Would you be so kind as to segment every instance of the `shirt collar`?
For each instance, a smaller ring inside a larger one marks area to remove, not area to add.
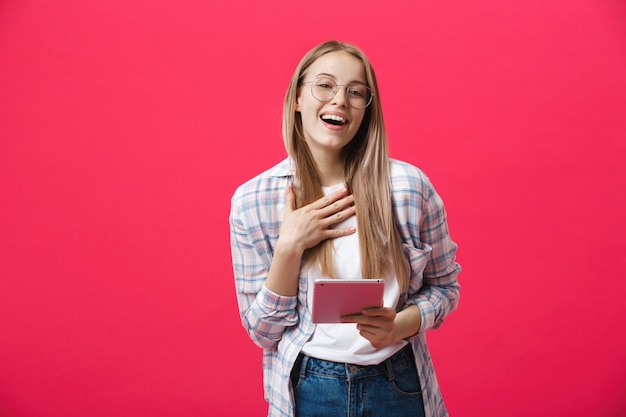
[[[295,166],[294,162],[291,158],[287,158],[282,161],[270,169],[269,175],[273,177],[292,177],[295,172]]]

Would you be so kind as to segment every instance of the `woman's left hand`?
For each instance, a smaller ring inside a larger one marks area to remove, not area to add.
[[[361,336],[368,340],[374,348],[379,349],[393,344],[397,341],[394,334],[396,313],[394,309],[389,307],[382,307],[378,308],[372,308],[364,309],[362,314],[356,314],[341,316],[342,323],[356,323]]]

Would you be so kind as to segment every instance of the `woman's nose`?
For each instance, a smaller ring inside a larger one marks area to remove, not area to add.
[[[337,86],[336,92],[331,101],[331,103],[335,104],[339,106],[346,106],[348,105],[347,100],[347,86]]]

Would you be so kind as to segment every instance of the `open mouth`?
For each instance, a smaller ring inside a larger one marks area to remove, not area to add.
[[[343,125],[347,123],[347,120],[340,116],[331,114],[322,114],[321,119],[325,122],[336,126],[340,126]]]

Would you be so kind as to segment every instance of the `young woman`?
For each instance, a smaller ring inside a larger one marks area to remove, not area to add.
[[[233,196],[230,220],[232,253],[237,294],[243,325],[254,342],[264,350],[263,361],[265,397],[269,404],[269,416],[429,416],[447,416],[426,343],[425,331],[438,327],[458,303],[460,266],[455,262],[456,245],[450,240],[443,203],[428,179],[417,167],[388,158],[385,130],[374,71],[367,57],[356,46],[332,41],[316,46],[301,60],[290,83],[284,102],[283,133],[288,158],[239,187]],[[313,280],[320,278],[385,278],[384,306],[342,318],[343,324],[313,324],[311,317]]]

